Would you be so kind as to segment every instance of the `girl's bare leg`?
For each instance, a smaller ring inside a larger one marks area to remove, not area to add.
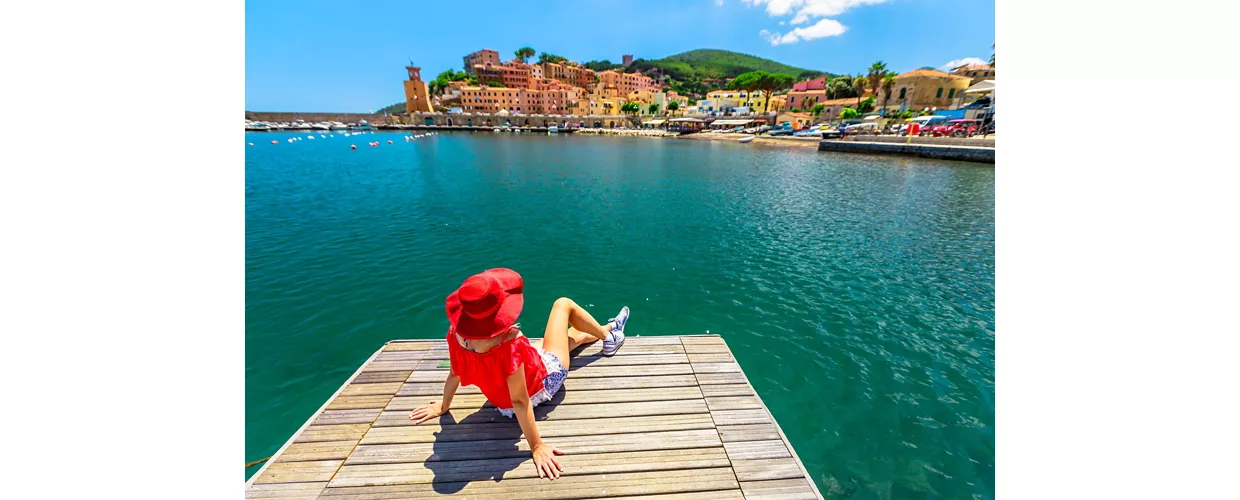
[[[569,353],[573,348],[582,343],[605,339],[610,331],[610,325],[601,325],[582,307],[570,299],[562,297],[554,302],[545,331],[542,343],[542,348],[557,355],[565,368],[569,368]]]

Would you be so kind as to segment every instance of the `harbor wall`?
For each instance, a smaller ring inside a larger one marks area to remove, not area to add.
[[[866,142],[831,140],[824,140],[819,142],[818,151],[872,154],[914,156],[928,158],[995,164],[995,148],[940,145],[908,144],[898,144],[875,142]]]
[[[501,126],[507,122],[514,126],[547,127],[554,125],[558,126],[566,121],[572,124],[584,123],[586,128],[595,128],[640,127],[642,121],[651,117],[608,115],[547,115],[537,114],[525,115],[478,113],[451,114],[447,113],[415,113],[403,119],[404,123],[417,126],[431,125],[444,126]]]
[[[307,112],[268,112],[246,111],[245,116],[246,120],[272,122],[294,122],[298,120],[302,120],[308,123],[312,123],[336,121],[348,124],[356,123],[360,120],[364,120],[371,124],[388,122],[390,119],[381,114],[351,113]]]
[[[911,138],[904,136],[851,135],[837,140],[853,142],[867,142],[888,143],[930,145],[945,145],[995,148],[995,138],[970,138],[915,136]]]

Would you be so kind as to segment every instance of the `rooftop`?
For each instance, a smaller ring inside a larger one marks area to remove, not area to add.
[[[616,357],[602,357],[600,341],[586,346],[573,355],[564,388],[552,401],[534,408],[541,435],[568,453],[559,458],[567,473],[554,482],[538,478],[517,420],[501,417],[474,386],[459,389],[451,412],[434,421],[415,426],[407,416],[417,406],[440,395],[449,365],[445,340],[391,341],[371,357],[246,484],[246,498],[327,498],[346,497],[419,498],[443,495],[466,495],[532,498],[590,498],[669,494],[713,500],[767,497],[822,498],[781,430],[749,383],[723,339],[717,335],[629,337]],[[596,427],[602,418],[614,432],[600,434]],[[618,388],[612,381],[625,380]]]
[[[959,75],[955,75],[938,70],[924,69],[918,69],[898,75],[895,78],[899,79],[911,77],[919,77],[917,76],[930,77],[953,78],[959,79],[961,78],[968,79],[969,77]]]

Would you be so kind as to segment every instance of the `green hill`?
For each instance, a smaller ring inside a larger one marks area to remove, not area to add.
[[[700,93],[719,88],[723,83],[712,81],[731,78],[746,72],[759,70],[790,75],[800,80],[824,75],[833,76],[826,72],[796,67],[751,55],[716,49],[698,49],[654,60],[637,59],[632,65],[630,69],[645,72],[656,67],[670,77],[673,89],[683,92]]]

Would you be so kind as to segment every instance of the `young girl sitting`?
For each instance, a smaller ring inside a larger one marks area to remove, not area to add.
[[[602,353],[606,356],[614,355],[624,343],[624,327],[630,314],[627,306],[602,326],[583,308],[569,298],[559,298],[554,302],[540,347],[534,345],[521,333],[517,320],[523,305],[523,282],[519,274],[509,269],[497,268],[469,277],[447,300],[447,313],[450,323],[447,339],[450,355],[450,372],[444,386],[443,398],[413,410],[410,418],[420,424],[447,412],[459,385],[476,385],[499,412],[510,418],[515,415],[528,441],[539,476],[555,480],[564,470],[554,455],[564,454],[541,440],[534,416],[534,407],[551,399],[561,388],[568,373],[570,351],[583,344],[600,340],[604,341]]]

